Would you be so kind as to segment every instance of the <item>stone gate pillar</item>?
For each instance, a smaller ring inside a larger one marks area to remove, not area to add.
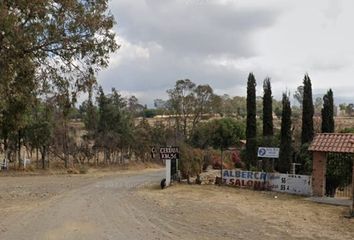
[[[327,160],[326,153],[324,152],[313,152],[313,163],[312,180],[312,184],[313,196],[316,196],[321,197],[325,195],[325,190],[326,170]]]

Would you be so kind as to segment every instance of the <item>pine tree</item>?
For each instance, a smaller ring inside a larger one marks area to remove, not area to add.
[[[263,98],[263,136],[266,137],[273,136],[273,117],[272,112],[273,114],[272,107],[272,94],[270,78],[266,78],[264,81],[263,86],[264,93]]]
[[[322,121],[321,130],[323,133],[330,133],[334,132],[335,127],[334,122],[334,108],[333,97],[333,93],[331,89],[329,89],[323,98],[323,107],[321,113],[322,117]]]
[[[344,176],[349,174],[350,176],[351,169],[350,165],[346,165],[351,162],[351,159],[346,159],[345,155],[340,156],[340,159],[338,159],[338,155],[334,154],[329,154],[327,163],[326,172],[326,195],[333,197],[336,189],[341,183],[345,178]],[[333,93],[331,89],[329,89],[323,98],[323,107],[321,112],[322,120],[321,131],[324,133],[330,133],[334,132],[334,115]]]
[[[251,166],[256,166],[257,155],[257,151],[256,130],[256,80],[253,74],[254,73],[250,73],[248,77],[247,90],[247,114],[246,137],[246,162],[248,170]]]
[[[292,144],[291,125],[291,108],[289,98],[284,92],[282,100],[282,106],[283,106],[282,110],[281,131],[280,153],[279,158],[278,167],[278,171],[284,173],[288,172],[290,168],[290,165],[292,161],[292,147],[291,142]]]
[[[304,78],[303,84],[304,84],[303,100],[302,125],[302,131],[301,140],[302,144],[309,143],[312,141],[314,134],[314,126],[313,121],[314,109],[312,95],[312,90],[311,81],[308,75],[306,74]]]

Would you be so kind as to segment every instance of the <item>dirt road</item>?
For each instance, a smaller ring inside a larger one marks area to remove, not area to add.
[[[162,178],[162,171],[150,171],[143,174],[122,174],[101,177],[79,176],[67,177],[61,176],[0,178],[0,188],[2,192],[1,198],[7,198],[7,202],[14,198],[12,204],[4,204],[0,212],[0,239],[27,239],[83,239],[87,240],[94,239],[163,239],[167,234],[150,220],[148,215],[154,215],[153,209],[147,212],[141,212],[139,206],[144,204],[143,200],[135,197],[133,189],[154,183],[156,185]],[[20,192],[18,188],[26,190]]]
[[[17,177],[0,178],[0,239],[33,239],[37,240],[48,239],[121,239],[125,240],[134,239],[150,240],[155,239],[354,239],[354,221],[342,218],[345,208],[321,205],[305,201],[301,198],[284,195],[275,196],[271,193],[265,193],[210,186],[193,186],[179,185],[163,190],[158,189],[158,184],[163,175],[163,171],[151,171],[97,175]]]

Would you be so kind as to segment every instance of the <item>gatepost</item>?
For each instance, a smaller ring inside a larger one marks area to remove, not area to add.
[[[352,167],[352,201],[350,213],[351,217],[354,217],[354,159],[351,161],[353,162]]]
[[[171,159],[165,159],[166,167],[166,186],[169,186],[171,181]]]

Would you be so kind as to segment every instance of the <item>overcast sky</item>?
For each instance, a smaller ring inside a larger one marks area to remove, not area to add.
[[[354,1],[350,0],[218,0],[110,0],[110,8],[117,22],[114,30],[117,34],[117,41],[122,47],[117,53],[112,55],[109,67],[98,74],[98,82],[108,92],[113,86],[125,95],[136,95],[140,102],[151,106],[155,98],[167,98],[166,90],[173,87],[176,80],[188,78],[198,84],[210,84],[217,94],[245,95],[248,72],[253,72],[256,76],[258,93],[262,95],[262,82],[265,77],[271,77],[274,97],[279,98],[286,89],[292,93],[302,82],[304,74],[308,73],[312,81],[314,94],[324,94],[328,88],[333,88],[335,97],[354,102],[354,50],[353,15]]]

